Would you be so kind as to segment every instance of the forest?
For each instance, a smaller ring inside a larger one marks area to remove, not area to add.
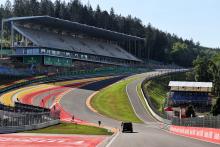
[[[202,54],[198,56],[196,60],[195,59],[193,63],[194,67],[194,72],[196,82],[197,81],[205,81],[203,82],[212,81],[213,83],[213,94],[216,98],[217,100],[215,105],[214,106],[212,111],[214,115],[216,115],[220,114],[220,53],[214,53],[216,54],[210,53],[212,54]]]
[[[94,10],[89,3],[85,5],[79,0],[72,0],[68,2],[57,0],[53,1],[49,0],[12,0],[14,1],[7,0],[5,4],[0,6],[0,19],[4,18],[26,16],[33,16],[46,15],[54,17],[77,22],[94,26],[123,33],[137,36],[145,38],[144,50],[142,54],[142,59],[147,62],[149,58],[150,59],[159,61],[165,64],[176,64],[181,66],[190,67],[192,66],[193,60],[197,58],[197,56],[206,51],[216,52],[216,50],[207,48],[200,46],[199,42],[194,42],[191,38],[190,40],[179,37],[177,35],[168,33],[160,30],[154,27],[149,23],[146,25],[138,18],[130,15],[126,16],[121,16],[120,14],[116,14],[113,8],[108,11],[101,9],[99,5]]]

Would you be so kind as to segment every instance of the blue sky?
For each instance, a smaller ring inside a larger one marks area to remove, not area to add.
[[[195,41],[199,41],[203,46],[214,47],[220,47],[220,0],[89,0],[91,4],[95,9],[98,3],[102,10],[107,10],[109,11],[112,6],[114,8],[116,13],[126,16],[130,14],[139,18],[146,24],[150,23],[154,26],[159,29],[170,33],[174,33],[181,37],[190,39],[191,37]],[[88,0],[81,0],[84,4],[88,3]],[[5,0],[0,0],[0,3],[4,3]]]

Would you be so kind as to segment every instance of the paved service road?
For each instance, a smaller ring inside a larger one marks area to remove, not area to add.
[[[146,73],[138,75],[135,75],[139,77],[127,86],[127,92],[133,107],[138,117],[145,122],[142,124],[134,124],[134,133],[120,133],[116,135],[116,137],[106,146],[117,147],[219,147],[219,145],[205,142],[189,138],[178,136],[162,130],[158,126],[158,124],[149,114],[144,108],[140,100],[136,91],[136,87],[138,83],[142,82],[147,76],[157,73],[158,72],[149,72],[151,73]],[[90,122],[97,123],[98,119],[102,121],[104,125],[108,125],[108,126],[120,128],[120,122],[106,117],[95,113],[89,110],[86,105],[86,100],[90,95],[112,83],[116,82],[120,78],[114,78],[112,79],[104,80],[90,84],[80,88],[81,89],[76,89],[67,94],[61,99],[61,103],[65,110],[73,114],[77,117],[83,120]]]

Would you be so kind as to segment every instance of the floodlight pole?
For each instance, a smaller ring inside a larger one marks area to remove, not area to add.
[[[3,51],[2,53],[3,47],[3,35],[4,29],[3,31],[4,27],[3,24],[4,26],[4,19],[2,19],[1,33],[1,54],[0,58],[3,58]]]

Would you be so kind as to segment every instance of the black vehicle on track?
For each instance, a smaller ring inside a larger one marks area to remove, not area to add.
[[[122,122],[121,126],[123,134],[124,132],[128,132],[132,133],[133,131],[133,124],[130,122]]]

